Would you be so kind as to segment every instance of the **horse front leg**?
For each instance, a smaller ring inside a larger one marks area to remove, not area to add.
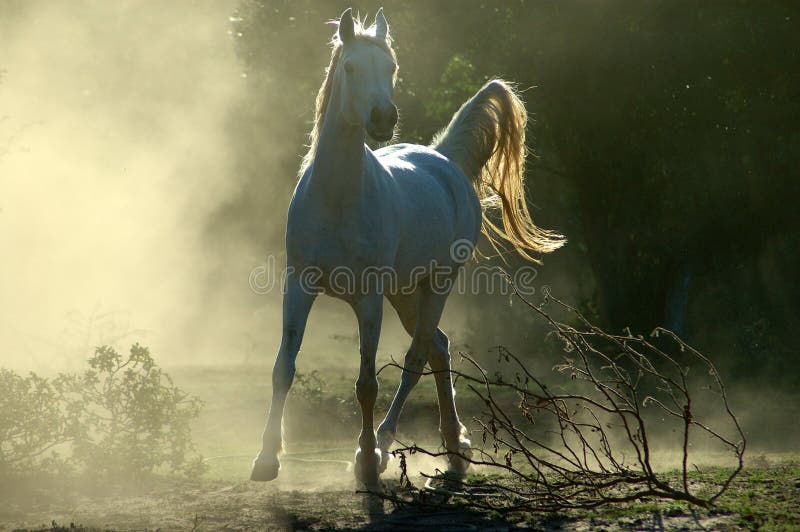
[[[273,369],[272,378],[272,399],[262,439],[262,448],[254,461],[251,476],[252,481],[270,481],[277,477],[280,466],[278,455],[283,449],[283,415],[286,398],[293,381],[295,373],[295,361],[300,348],[308,317],[315,295],[305,290],[295,278],[291,277],[286,280],[286,291],[283,301],[283,326],[281,343]]]
[[[374,408],[378,392],[378,383],[375,363],[382,318],[383,297],[379,295],[370,295],[362,298],[353,305],[358,318],[360,342],[360,368],[359,375],[356,385],[356,395],[361,408],[362,420],[362,428],[359,438],[359,446],[355,455],[355,473],[357,480],[361,482],[369,489],[375,490],[380,489],[378,468],[381,461],[381,453],[378,448],[374,428]]]

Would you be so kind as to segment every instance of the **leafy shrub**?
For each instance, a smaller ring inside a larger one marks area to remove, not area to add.
[[[331,386],[322,375],[315,369],[308,373],[297,372],[295,376],[292,393],[304,399],[312,410],[318,413],[322,413],[331,419],[335,419],[340,424],[349,424],[360,416],[360,410],[357,414],[358,407],[352,393],[345,397],[328,392]]]
[[[197,398],[190,396],[175,386],[170,376],[157,367],[147,348],[135,344],[126,358],[107,346],[99,348],[89,362],[90,369],[73,381],[73,388],[83,396],[84,412],[83,418],[89,437],[76,440],[75,455],[91,469],[100,472],[148,473],[165,464],[171,471],[194,474],[201,463],[198,457],[190,458],[193,449],[189,423],[199,415],[201,403]]]
[[[50,381],[33,373],[24,378],[8,370],[0,370],[0,473],[30,471],[34,468],[52,467],[53,460],[77,466],[86,473],[107,475],[120,474],[140,476],[162,468],[192,476],[202,474],[203,464],[201,457],[195,455],[191,439],[190,422],[200,414],[201,402],[175,386],[170,376],[157,366],[148,349],[135,343],[125,357],[109,346],[99,347],[88,361],[89,368],[81,374],[61,374]],[[45,464],[45,453],[52,451]]]
[[[42,464],[45,460],[63,463],[56,452],[58,447],[67,443],[80,433],[80,424],[74,403],[65,396],[66,379],[61,375],[52,381],[31,373],[25,378],[9,370],[0,368],[0,475],[19,470],[30,470]]]

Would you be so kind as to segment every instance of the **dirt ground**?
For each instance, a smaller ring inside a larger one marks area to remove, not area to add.
[[[438,510],[393,509],[391,505],[351,490],[331,491],[287,491],[243,482],[237,484],[209,483],[202,485],[164,485],[144,493],[134,493],[100,496],[83,496],[41,504],[33,508],[17,508],[2,516],[1,530],[46,530],[55,528],[53,523],[68,527],[73,524],[91,530],[416,530],[515,530],[519,529],[586,530],[606,527],[636,530],[681,530],[698,528],[717,529],[733,524],[736,518],[731,515],[703,515],[686,512],[666,512],[628,516],[615,519],[589,518],[571,518],[567,516],[532,516],[508,520],[454,507],[444,507]]]
[[[459,531],[464,530],[662,530],[800,530],[800,469],[794,463],[746,470],[715,509],[707,510],[693,508],[681,503],[647,501],[595,510],[546,515],[527,513],[504,517],[467,509],[446,501],[436,508],[401,507],[355,491],[355,485],[343,471],[339,481],[321,485],[313,476],[328,465],[306,463],[286,465],[287,478],[268,485],[246,481],[156,479],[134,486],[83,486],[79,485],[21,486],[15,490],[3,489],[4,501],[0,507],[0,530],[112,530],[116,531],[167,530],[211,531],[216,530],[362,530],[366,531],[411,530]],[[396,481],[389,479],[386,486],[391,489],[398,487]]]
[[[525,513],[508,516],[469,510],[448,500],[436,508],[398,507],[358,492],[347,462],[352,460],[357,424],[349,426],[347,407],[333,400],[304,409],[303,387],[298,387],[288,406],[288,457],[278,479],[270,483],[248,482],[250,462],[258,447],[268,393],[268,368],[233,371],[195,370],[175,373],[176,381],[207,402],[192,434],[199,450],[208,460],[209,471],[199,480],[160,477],[134,482],[127,479],[40,479],[14,485],[0,485],[0,531],[29,530],[110,530],[114,531],[175,530],[209,531],[220,530],[439,530],[736,530],[749,529],[800,530],[800,462],[797,455],[751,454],[747,467],[714,509],[702,511],[681,503],[650,500],[587,511],[552,514]],[[409,406],[399,436],[424,445],[437,445],[435,394],[432,382],[422,382]],[[416,487],[423,484],[418,472],[432,473],[444,464],[416,455],[409,458],[408,470]],[[352,393],[351,371],[344,379],[328,378],[325,391],[334,396]],[[397,488],[399,476],[397,467],[383,475],[389,489]],[[460,404],[469,417],[469,400],[462,394]],[[386,383],[385,390],[392,390],[394,383]],[[344,421],[332,421],[338,414]]]

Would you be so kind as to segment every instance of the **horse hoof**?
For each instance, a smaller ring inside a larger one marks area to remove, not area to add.
[[[464,477],[470,465],[473,453],[470,440],[462,436],[460,439],[458,449],[458,454],[450,454],[448,457],[448,466],[447,475]]]
[[[382,453],[380,449],[374,449],[374,453],[371,455],[368,453],[362,453],[360,448],[356,450],[354,464],[354,472],[357,481],[361,483],[369,490],[379,490],[381,486],[379,478],[379,468],[382,462]]]
[[[255,481],[264,482],[273,480],[277,478],[280,467],[280,463],[277,459],[269,460],[262,460],[256,459],[253,463],[253,467],[251,473],[250,480]]]
[[[363,478],[357,479],[357,483],[364,491],[375,494],[382,494],[384,491],[384,483],[380,478],[378,474],[377,474],[370,478]]]

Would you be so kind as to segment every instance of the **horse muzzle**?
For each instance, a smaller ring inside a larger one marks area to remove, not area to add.
[[[381,142],[390,141],[394,134],[394,129],[398,121],[398,112],[395,105],[390,104],[386,106],[375,106],[370,113],[370,119],[366,126],[366,130],[368,135],[375,140]]]

